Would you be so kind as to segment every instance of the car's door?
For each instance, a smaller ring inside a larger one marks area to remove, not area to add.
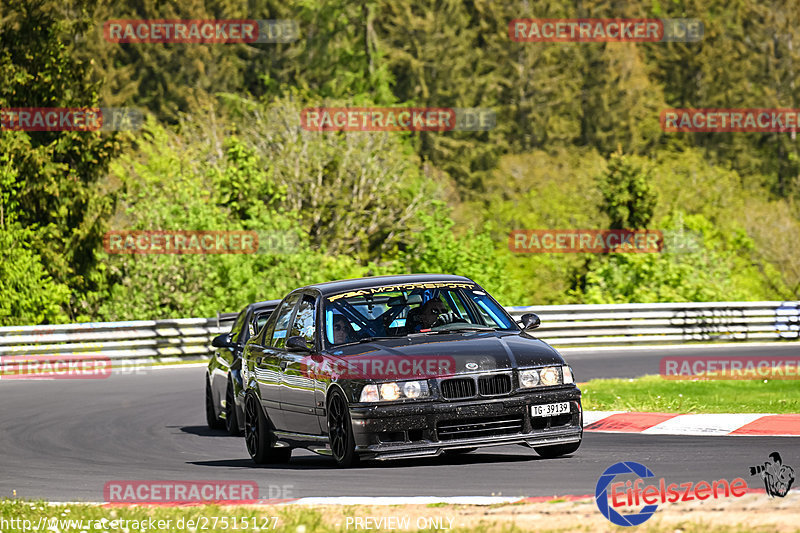
[[[308,372],[308,363],[312,353],[316,351],[315,343],[317,310],[316,299],[313,294],[304,294],[301,299],[287,337],[299,336],[304,338],[311,351],[294,351],[284,350],[281,355],[281,376],[280,399],[287,431],[317,435],[322,433],[317,412],[315,393],[316,381],[313,375]]]
[[[215,362],[214,369],[210,377],[214,400],[216,405],[220,405],[225,396],[227,384],[227,374],[239,355],[240,348],[225,348],[217,348],[214,353]],[[247,313],[247,307],[239,313],[234,323],[229,334],[231,342],[237,342],[242,330],[246,329]]]
[[[286,347],[286,340],[291,322],[297,307],[301,294],[297,292],[289,295],[275,312],[275,327],[268,332],[269,336],[265,344],[261,363],[261,367],[269,377],[269,383],[266,387],[268,393],[265,397],[263,388],[261,399],[269,417],[276,429],[285,429],[285,415],[281,401],[280,392],[282,355]]]
[[[261,397],[261,401],[267,415],[275,426],[280,429],[283,425],[280,401],[280,355],[285,342],[289,324],[301,295],[297,293],[291,295],[284,300],[265,325],[264,332],[250,343],[250,357],[253,361],[256,379]]]

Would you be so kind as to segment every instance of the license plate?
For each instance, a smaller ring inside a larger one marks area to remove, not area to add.
[[[536,417],[544,417],[555,416],[568,413],[570,412],[570,402],[561,402],[552,404],[532,405],[531,408],[531,416]]]

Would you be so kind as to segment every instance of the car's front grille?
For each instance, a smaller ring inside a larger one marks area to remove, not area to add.
[[[496,374],[481,376],[478,383],[481,396],[495,396],[507,394],[511,392],[511,377],[507,374]]]
[[[440,440],[450,440],[468,438],[475,438],[522,433],[523,423],[522,417],[516,416],[505,416],[492,418],[440,421],[437,423],[437,433]]]
[[[474,379],[470,378],[455,378],[442,381],[440,385],[440,390],[443,398],[448,399],[457,399],[470,398],[476,396],[476,388]]]

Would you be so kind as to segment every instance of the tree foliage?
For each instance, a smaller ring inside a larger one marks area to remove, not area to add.
[[[652,171],[644,164],[639,164],[623,155],[621,150],[611,154],[608,163],[608,167],[604,174],[600,176],[598,186],[603,197],[602,208],[610,218],[610,229],[645,229],[653,217],[653,212],[657,202],[651,185],[652,177]]]
[[[664,133],[659,126],[659,111],[673,107],[797,107],[800,11],[788,0],[753,1],[689,0],[635,4],[600,0],[507,2],[302,0],[298,2],[209,0],[205,2],[9,0],[0,5],[0,107],[136,106],[151,116],[145,127],[131,136],[101,132],[23,132],[0,129],[0,322],[9,323],[211,315],[240,308],[249,301],[277,297],[298,285],[329,279],[387,273],[434,271],[471,275],[506,304],[800,298],[800,262],[793,240],[800,226],[800,150],[794,133]],[[299,127],[303,107],[375,105],[486,108],[496,112],[497,127],[481,132],[311,132]],[[508,39],[509,20],[525,18],[699,18],[706,28],[702,41],[690,43],[521,43]],[[300,25],[300,38],[290,43],[188,44],[118,44],[103,39],[103,22],[123,18],[178,19],[292,19]],[[270,231],[292,236],[295,248],[245,256],[135,256],[106,254],[100,243],[107,229],[218,229]],[[695,249],[655,254],[514,254],[507,245],[510,230],[530,228],[646,228],[692,236]]]

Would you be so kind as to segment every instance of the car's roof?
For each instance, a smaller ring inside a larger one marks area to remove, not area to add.
[[[312,288],[320,291],[323,296],[373,287],[425,282],[460,282],[475,283],[470,279],[463,276],[440,274],[412,274],[408,275],[401,275],[379,276],[333,281],[310,285],[302,288]]]
[[[255,311],[261,310],[267,308],[276,308],[281,301],[279,298],[278,300],[261,301],[261,302],[252,303],[249,307]]]

